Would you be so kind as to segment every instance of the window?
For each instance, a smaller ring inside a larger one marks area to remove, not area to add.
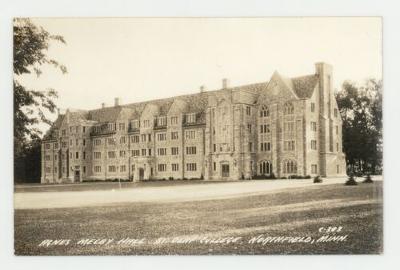
[[[260,111],[260,117],[268,117],[269,115],[269,109],[268,107],[264,105],[264,107],[263,105]]]
[[[85,175],[86,171],[86,166],[83,166],[83,172]]]
[[[79,152],[76,152],[75,155],[75,159],[79,159]]]
[[[79,133],[79,127],[77,126],[75,127],[76,133]]]
[[[125,144],[126,142],[126,137],[124,136],[123,135],[120,139],[120,144]]]
[[[294,114],[294,107],[292,103],[288,102],[284,104],[284,113],[285,115],[289,115]]]
[[[195,131],[193,130],[188,130],[186,131],[185,132],[185,138],[188,139],[195,139]]]
[[[171,140],[177,140],[178,138],[178,132],[171,132]]]
[[[213,162],[213,170],[216,171],[216,162]]]
[[[107,142],[109,146],[110,145],[115,145],[115,138],[108,138]]]
[[[197,169],[197,164],[195,163],[187,163],[186,166],[186,170],[189,171],[196,171]]]
[[[284,141],[284,150],[287,151],[291,151],[295,150],[295,141]]]
[[[101,139],[95,139],[94,141],[94,145],[97,146],[101,145]]]
[[[213,144],[213,151],[216,152],[216,144]]]
[[[50,167],[46,167],[45,171],[46,169],[46,173],[50,173],[51,172],[51,168]]]
[[[144,120],[143,123],[143,127],[146,128],[150,127],[150,120]]]
[[[142,156],[146,156],[146,149],[142,149]]]
[[[284,125],[284,132],[289,133],[293,133],[294,131],[294,122],[285,122]]]
[[[249,123],[247,126],[249,133],[251,133],[252,127],[251,123],[250,125]]]
[[[55,149],[58,149],[59,146],[58,143],[55,143],[54,146]]]
[[[195,123],[196,121],[196,114],[194,113],[189,113],[191,114],[186,114],[186,122],[189,123]]]
[[[86,131],[86,127],[84,126],[81,128],[83,129],[83,133],[87,132]]]
[[[249,152],[252,152],[253,150],[253,146],[252,142],[249,142],[248,146],[249,150]]]
[[[70,129],[70,133],[72,133],[72,127],[68,128]]]
[[[108,158],[112,158],[112,159],[116,157],[115,152],[116,151],[109,151],[108,154]]]
[[[140,150],[132,150],[131,152],[133,157],[139,156],[140,154]]]
[[[149,134],[148,135],[148,141],[151,142],[151,138],[153,138],[151,136],[153,135]]]
[[[77,138],[76,140],[76,146],[80,145],[79,144],[79,140]]]
[[[112,165],[111,164],[108,168],[108,171],[111,172],[116,172],[116,166]]]
[[[67,142],[63,141],[62,143],[62,147],[65,148],[67,147]]]
[[[133,135],[135,136],[131,136],[131,142],[134,143],[139,143],[139,136],[137,135]]]
[[[291,172],[292,174],[297,173],[297,169],[296,162],[292,160],[285,160],[283,166],[284,164],[283,169],[284,173],[290,174]]]
[[[311,173],[313,174],[317,174],[317,165],[316,164],[312,164],[311,167]]]
[[[62,131],[62,135],[65,136],[66,134],[66,130],[64,128]]]
[[[176,125],[178,122],[178,117],[176,116],[172,116],[170,119],[171,125]]]
[[[251,115],[251,107],[250,106],[246,106],[246,113],[247,115]]]
[[[72,146],[73,142],[72,144],[72,139],[70,139],[70,146]]]
[[[58,154],[54,155],[54,159],[57,160],[58,156],[56,155]]]
[[[122,150],[120,150],[120,157],[123,157],[123,159],[126,155],[126,151]]]
[[[94,159],[101,159],[101,152],[94,152]]]
[[[337,165],[337,174],[341,173],[340,172],[340,167],[341,166]]]
[[[148,155],[151,156],[152,154],[152,149],[148,149]]]
[[[335,107],[334,112],[334,117],[336,118],[338,115],[338,111]]]
[[[163,117],[158,117],[157,120],[157,125],[160,126],[165,126],[167,125],[166,118],[165,116],[161,116]]]
[[[165,141],[166,139],[166,133],[157,133],[157,140],[160,141]]]
[[[97,173],[101,172],[101,166],[94,166],[94,171]]]
[[[163,172],[166,171],[166,164],[158,164],[158,170],[159,172]]]
[[[336,134],[337,136],[339,132],[339,130],[338,126],[335,126]]]
[[[146,142],[146,138],[147,138],[146,134],[141,134],[141,140],[142,142]]]
[[[119,123],[119,131],[125,131],[125,123]]]
[[[271,143],[269,142],[262,142],[264,143],[260,143],[260,150],[263,151],[270,151],[271,149]]]
[[[311,122],[311,131],[317,131],[317,123],[315,122]]]
[[[84,150],[83,155],[83,159],[86,159],[86,152]]]
[[[178,155],[179,153],[179,148],[177,147],[172,147],[171,150],[171,154],[174,155]]]
[[[311,105],[311,112],[315,112],[315,103],[312,102]]]
[[[336,143],[336,151],[339,152],[339,143]]]
[[[174,164],[176,163],[172,164],[171,163],[172,171],[178,171],[179,169],[179,164]]]
[[[157,153],[159,156],[163,156],[166,155],[166,148],[159,148],[157,149]]]
[[[196,154],[196,147],[194,146],[190,146],[192,147],[186,147],[186,154],[188,155],[192,155]]]
[[[137,120],[132,120],[130,123],[130,128],[133,129],[138,129],[139,127],[139,121]]]
[[[121,165],[120,168],[120,172],[125,172],[126,170],[126,165]]]
[[[313,150],[317,150],[317,141],[315,140],[311,140],[311,149]]]
[[[86,144],[86,139],[83,139],[83,146],[87,145]]]
[[[51,159],[50,155],[46,155],[45,158],[46,161],[50,161]]]
[[[54,167],[54,172],[57,173],[58,169],[57,171],[57,167]]]
[[[270,128],[269,124],[262,124],[264,125],[260,125],[260,133],[268,133],[270,132]]]
[[[269,161],[261,161],[259,165],[259,169],[260,175],[267,175],[272,174],[272,163]]]

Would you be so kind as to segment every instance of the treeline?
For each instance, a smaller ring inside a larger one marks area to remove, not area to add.
[[[336,93],[336,97],[343,123],[343,149],[346,155],[348,173],[363,173],[382,174],[382,168],[383,145],[382,122],[382,80],[368,79],[364,84],[360,85],[347,81],[343,83],[341,91]]]

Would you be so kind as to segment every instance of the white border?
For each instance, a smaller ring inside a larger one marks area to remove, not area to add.
[[[0,264],[2,269],[74,269],[97,269],[124,268],[201,269],[218,268],[241,269],[245,268],[314,269],[375,269],[396,268],[399,248],[396,241],[400,227],[399,216],[399,179],[396,169],[399,147],[398,135],[400,131],[399,111],[400,90],[397,84],[399,76],[399,32],[400,20],[398,15],[399,5],[394,1],[352,0],[320,1],[293,1],[285,0],[275,1],[249,0],[245,1],[233,0],[216,1],[210,0],[195,1],[183,0],[162,1],[92,0],[83,1],[75,0],[25,0],[2,1],[0,8],[1,58],[0,87],[0,167],[1,171],[0,202]],[[378,256],[217,256],[200,257],[177,256],[141,257],[137,256],[119,257],[14,257],[13,252],[13,234],[12,127],[13,118],[12,75],[12,18],[20,16],[46,17],[127,16],[163,16],[167,17],[212,16],[230,17],[257,16],[383,16],[384,38],[384,165],[385,178],[384,199],[385,210],[384,255]]]

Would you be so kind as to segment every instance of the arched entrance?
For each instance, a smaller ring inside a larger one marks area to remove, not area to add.
[[[259,174],[262,175],[271,175],[273,171],[272,170],[272,162],[268,161],[261,161],[259,164]]]

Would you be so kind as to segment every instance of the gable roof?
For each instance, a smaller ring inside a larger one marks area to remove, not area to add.
[[[293,78],[292,79],[293,89],[298,97],[301,98],[311,98],[313,94],[315,88],[318,82],[318,75],[314,74],[313,75],[309,75]]]
[[[109,107],[93,110],[89,111],[89,115],[88,119],[91,120],[101,122],[115,122],[118,118],[122,109],[121,105],[116,107]]]

